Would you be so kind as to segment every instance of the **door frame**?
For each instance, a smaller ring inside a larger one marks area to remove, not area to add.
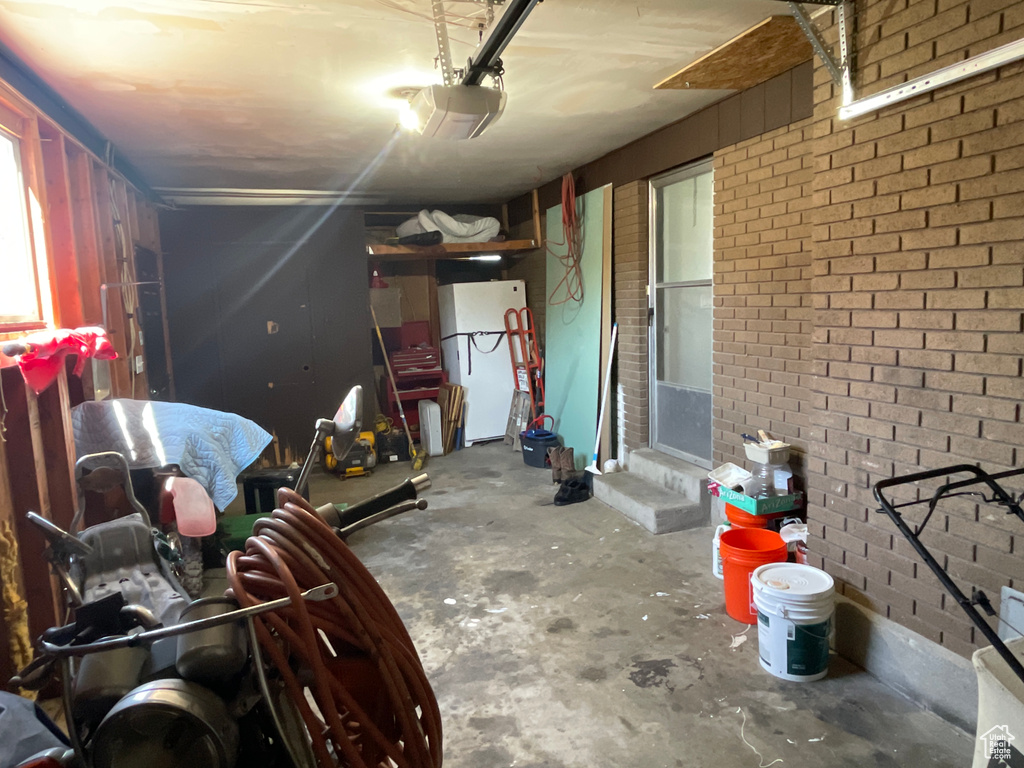
[[[658,189],[709,172],[713,172],[713,157],[709,156],[650,178],[648,182],[648,207],[649,211],[648,230],[648,252],[649,270],[647,291],[648,297],[648,356],[649,446],[655,450],[707,469],[712,469],[713,460],[700,458],[658,442],[657,359],[657,335],[656,300],[658,288],[701,286],[713,286],[713,277],[702,280],[673,282],[658,284],[657,279],[658,210],[656,193]]]

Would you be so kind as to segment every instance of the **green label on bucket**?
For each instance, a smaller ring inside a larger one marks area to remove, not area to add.
[[[764,663],[771,666],[770,639],[770,619],[767,614],[759,610],[757,613],[758,623],[758,636],[759,654]]]
[[[786,674],[802,676],[818,674],[827,668],[829,656],[829,638],[831,630],[831,617],[824,622],[813,624],[790,624],[787,633],[787,647]]]

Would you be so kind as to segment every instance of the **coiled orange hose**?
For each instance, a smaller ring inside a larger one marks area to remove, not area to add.
[[[258,519],[244,553],[231,552],[226,566],[232,593],[243,608],[289,595],[293,600],[288,608],[255,616],[257,635],[269,661],[277,670],[305,724],[320,768],[396,766],[403,768],[440,768],[442,761],[442,733],[439,708],[411,639],[388,597],[356,556],[294,491],[282,487],[278,493],[279,508],[269,518]],[[322,602],[306,602],[299,596],[304,590],[329,582],[337,584],[339,596]],[[304,693],[307,686],[320,714],[311,707]]]
[[[574,177],[570,171],[563,176],[561,193],[563,238],[562,243],[550,243],[546,245],[547,252],[559,260],[564,270],[563,276],[551,291],[547,302],[553,306],[567,303],[571,301],[582,303],[584,294],[583,274],[581,263],[583,252],[583,225],[578,211]],[[551,245],[566,246],[566,254],[560,254],[551,248]]]

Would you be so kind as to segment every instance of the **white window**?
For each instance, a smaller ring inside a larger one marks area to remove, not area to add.
[[[32,244],[27,203],[27,186],[22,173],[21,154],[21,143],[17,137],[0,128],[0,326],[41,324],[43,317],[37,266]]]

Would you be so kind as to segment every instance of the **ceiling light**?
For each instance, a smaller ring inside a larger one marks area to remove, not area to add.
[[[389,111],[393,110],[403,102],[407,102],[424,87],[440,82],[439,74],[431,70],[408,68],[388,73],[364,82],[360,88],[364,96],[367,107]]]
[[[421,132],[421,126],[419,118],[412,108],[409,102],[405,102],[399,109],[399,122],[402,127],[408,131],[417,132]]]

